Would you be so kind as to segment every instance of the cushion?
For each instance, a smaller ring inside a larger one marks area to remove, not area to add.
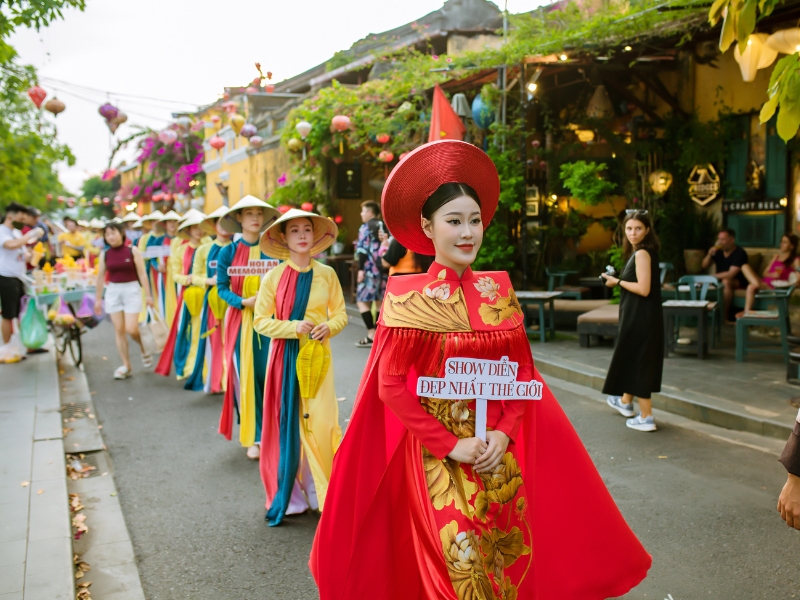
[[[619,322],[619,304],[612,305],[611,304],[598,308],[583,314],[578,317],[578,323],[593,323],[616,324]]]
[[[610,304],[611,300],[581,300],[559,299],[554,299],[554,310],[557,312],[572,312],[585,313]]]

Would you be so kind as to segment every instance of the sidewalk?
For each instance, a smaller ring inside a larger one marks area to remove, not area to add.
[[[736,430],[746,431],[786,440],[790,434],[797,414],[797,405],[790,404],[790,400],[800,397],[800,387],[786,384],[786,368],[779,356],[771,355],[749,354],[746,362],[736,363],[732,328],[726,327],[723,333],[723,339],[705,360],[698,360],[695,354],[672,354],[665,359],[662,392],[653,396],[653,404],[657,408],[702,422]],[[531,343],[536,366],[545,378],[549,375],[596,389],[600,395],[613,352],[610,346],[580,348],[575,332],[559,333],[559,339],[542,344],[537,341]]]
[[[72,539],[65,468],[65,457],[60,406],[59,382],[54,350],[49,343],[49,352],[30,356],[21,363],[0,366],[0,454],[3,458],[0,467],[0,600],[71,600],[75,597],[72,554]]]

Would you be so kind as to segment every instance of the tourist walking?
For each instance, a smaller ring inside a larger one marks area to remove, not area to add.
[[[297,514],[324,506],[334,456],[343,435],[338,422],[338,406],[334,386],[334,365],[331,359],[317,390],[309,391],[314,396],[302,395],[298,379],[298,353],[310,344],[321,343],[318,354],[330,353],[330,338],[339,334],[347,324],[345,301],[335,270],[311,258],[324,251],[336,241],[337,227],[332,220],[301,210],[291,209],[265,231],[260,244],[263,253],[284,261],[263,278],[255,307],[254,327],[257,332],[271,338],[272,349],[268,363],[264,398],[260,469],[266,493],[266,519],[270,526],[280,525],[286,514]]]
[[[138,326],[142,300],[141,288],[145,289],[145,303],[152,308],[154,303],[142,256],[138,249],[128,246],[125,242],[124,229],[122,225],[115,223],[107,223],[102,231],[106,248],[99,256],[96,290],[95,313],[99,316],[105,311],[109,316],[114,327],[116,346],[123,364],[114,371],[114,378],[122,380],[132,375],[132,369],[129,354],[128,336],[139,345],[142,352],[142,364],[145,369],[153,367],[153,357],[146,354],[141,342]]]
[[[309,564],[322,600],[431,598],[486,599],[494,598],[599,600],[624,595],[644,578],[652,560],[625,522],[582,444],[547,386],[537,380],[523,316],[506,271],[472,272],[471,268],[498,203],[500,187],[495,165],[481,149],[461,141],[443,140],[426,144],[409,153],[392,171],[383,190],[382,209],[390,230],[408,250],[437,257],[427,273],[392,277],[346,435],[338,452]],[[516,368],[511,376],[541,390],[541,400],[516,398],[488,401],[485,440],[477,436],[476,397],[434,399],[416,394],[419,377],[441,377],[450,358],[477,359]],[[578,518],[590,509],[592,518]]]
[[[219,430],[230,441],[232,434],[234,414],[239,417],[239,441],[247,450],[248,459],[258,460],[260,453],[264,384],[271,340],[253,329],[254,308],[262,276],[268,272],[272,259],[259,248],[261,233],[281,215],[278,211],[266,203],[252,196],[245,196],[231,208],[221,220],[221,226],[232,233],[240,233],[241,237],[221,250],[217,262],[217,284],[219,296],[228,304],[224,325],[225,336],[224,345],[225,357],[228,373]]]
[[[625,235],[623,246],[624,256],[628,259],[620,277],[602,274],[608,287],[621,287],[619,330],[615,349],[602,393],[608,394],[607,403],[623,415],[630,418],[626,421],[627,427],[641,431],[656,431],[656,426],[652,411],[651,395],[661,389],[664,352],[664,337],[658,251],[659,243],[647,211],[627,211],[623,224]],[[636,415],[633,405],[634,396],[638,401],[640,412]]]
[[[376,202],[366,201],[361,204],[361,214],[362,224],[359,229],[355,252],[359,267],[357,275],[357,289],[356,294],[357,306],[367,329],[366,336],[357,342],[358,347],[370,347],[373,342],[375,331],[375,323],[372,311],[374,302],[379,312],[386,284],[386,279],[383,275],[380,259],[381,239],[381,232],[385,232],[383,224],[379,219],[380,213],[380,207]]]

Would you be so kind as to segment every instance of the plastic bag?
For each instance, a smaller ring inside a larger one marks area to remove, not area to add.
[[[25,346],[22,344],[19,332],[15,330],[8,344],[0,345],[0,363],[13,363],[21,361],[27,354]]]
[[[76,312],[75,316],[83,323],[83,325],[90,329],[96,327],[102,319],[107,315],[102,311],[100,316],[97,316],[94,311],[95,307],[95,299],[89,294],[84,294],[80,306]]]
[[[46,319],[34,302],[28,302],[20,323],[20,336],[22,344],[29,349],[38,349],[46,343],[48,336],[48,329]]]
[[[163,352],[169,332],[165,322],[161,318],[157,311],[148,308],[147,312],[150,316],[150,321],[138,324],[143,351],[145,356],[149,356]]]
[[[63,297],[59,297],[59,307],[54,318],[52,320],[54,324],[64,327],[69,327],[75,324],[75,317],[72,312],[69,305],[64,301]]]

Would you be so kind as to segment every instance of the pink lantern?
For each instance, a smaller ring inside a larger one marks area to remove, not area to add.
[[[377,142],[381,144],[385,144],[389,142],[391,138],[390,134],[384,133],[376,136],[376,138]]]
[[[532,141],[532,147],[534,148],[538,148],[541,146],[541,142],[540,141],[535,139],[535,140]]]
[[[33,102],[37,108],[40,108],[43,102],[46,97],[46,91],[42,88],[36,85],[28,89],[27,93],[30,98]]]
[[[48,194],[47,193],[46,198],[48,201],[52,201],[53,197],[53,195],[52,194]]]
[[[221,150],[226,144],[225,140],[219,136],[216,135],[210,138],[209,143],[213,148],[217,150]],[[251,141],[252,144],[252,138]]]
[[[305,202],[301,204],[301,209],[307,212],[312,212],[314,208],[314,206],[312,202]]]
[[[220,123],[221,119],[222,118],[218,115],[212,115],[210,118],[211,122],[215,124],[216,124]]]
[[[115,118],[118,114],[118,109],[112,105],[107,103],[101,106],[98,111],[108,122]]]
[[[104,205],[109,205],[110,203],[110,198],[106,197],[102,199],[102,201]]]
[[[228,102],[225,102],[221,105],[223,109],[224,110],[229,113],[233,113],[237,111],[237,106],[235,102],[231,101],[226,101]]]
[[[352,123],[349,117],[344,115],[337,115],[332,118],[331,125],[332,129],[338,132],[342,132],[346,131],[352,127]]]
[[[177,134],[174,130],[170,129],[166,129],[161,131],[158,135],[160,141],[165,144],[170,145],[176,142],[178,138]]]
[[[272,83],[268,83],[264,86],[266,93],[273,93],[275,88],[275,85]]]
[[[409,154],[408,152],[404,152],[399,155],[399,160],[401,161]]]
[[[394,158],[394,156],[392,152],[385,150],[384,150],[380,152],[378,156],[378,160],[381,162],[387,163],[391,162]]]
[[[277,207],[277,209],[280,213],[284,214],[293,208],[289,205],[282,205]]]
[[[63,196],[59,196],[58,195],[57,200],[60,203],[64,203],[66,200],[67,199]]]
[[[257,128],[253,125],[248,123],[243,125],[239,134],[244,137],[249,139],[257,133]]]
[[[249,140],[250,146],[256,149],[260,148],[263,144],[263,140],[264,141],[262,137],[257,135],[252,135]]]
[[[68,198],[67,201],[67,203],[70,208],[74,207],[75,203],[75,198]]]
[[[118,204],[122,203],[123,199],[121,195],[118,195],[114,197],[114,202]]]
[[[259,91],[257,87],[250,86],[246,88],[245,92],[248,94],[253,94],[258,92]]]
[[[540,160],[539,167],[541,169],[546,169],[547,167],[547,162],[543,160],[541,162]]]

